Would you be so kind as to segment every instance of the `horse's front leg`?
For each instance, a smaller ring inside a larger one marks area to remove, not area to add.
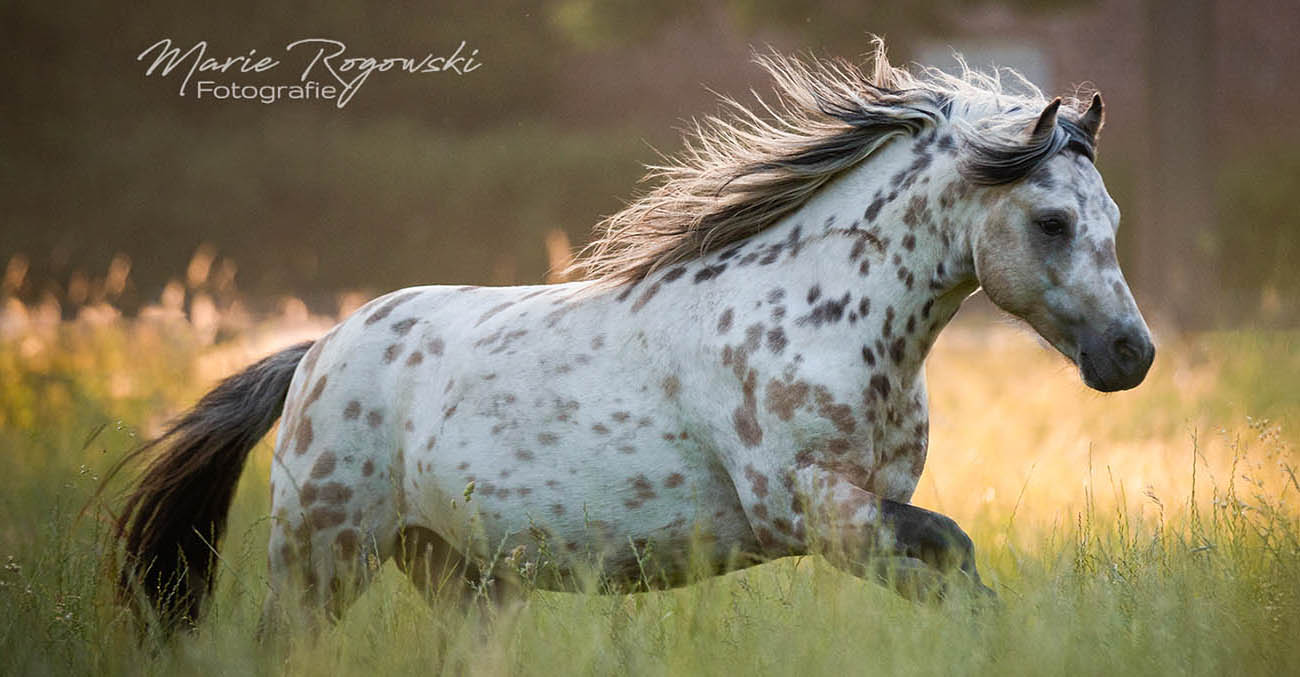
[[[996,595],[982,583],[976,567],[972,540],[951,518],[918,507],[883,498],[865,490],[841,474],[814,465],[792,472],[777,474],[790,479],[767,490],[768,485],[751,465],[746,471],[750,481],[738,484],[739,495],[756,503],[749,511],[761,547],[773,555],[780,554],[782,548],[791,546],[805,552],[823,554],[832,564],[858,576],[890,583],[903,595],[916,600],[944,594],[954,575],[959,571],[980,594]],[[770,528],[771,523],[780,526],[785,515],[778,516],[782,504],[791,506],[791,529]],[[765,489],[750,497],[756,485]]]
[[[916,596],[927,596],[932,591],[942,594],[947,581],[940,580],[956,570],[962,573],[979,593],[994,597],[995,593],[982,583],[975,563],[973,542],[954,520],[944,515],[908,504],[877,498],[874,503],[877,514],[873,524],[846,527],[870,533],[874,529],[876,535],[865,540],[876,552],[867,552],[875,576],[883,577]],[[901,559],[890,559],[891,552]]]
[[[836,565],[858,576],[871,577],[893,585],[905,597],[921,599],[944,594],[954,572],[963,574],[979,593],[996,596],[981,580],[976,567],[973,541],[950,517],[918,507],[879,497],[838,477],[819,477],[821,486],[831,483],[830,491],[821,493],[823,509],[819,511],[820,552]]]

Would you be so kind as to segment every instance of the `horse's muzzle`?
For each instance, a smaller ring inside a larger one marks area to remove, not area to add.
[[[1145,327],[1121,321],[1113,323],[1103,332],[1088,332],[1080,337],[1077,363],[1084,381],[1090,387],[1101,392],[1111,392],[1130,389],[1140,384],[1144,379],[1154,358],[1155,348]]]

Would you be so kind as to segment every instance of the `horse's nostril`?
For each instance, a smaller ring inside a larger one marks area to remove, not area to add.
[[[1113,344],[1113,350],[1116,357],[1121,363],[1130,364],[1137,361],[1139,357],[1138,351],[1129,339],[1125,337],[1116,338]]]

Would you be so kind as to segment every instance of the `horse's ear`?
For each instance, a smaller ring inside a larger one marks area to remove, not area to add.
[[[1056,124],[1057,113],[1062,102],[1062,98],[1058,97],[1048,104],[1040,115],[1030,134],[1031,139],[1041,139],[1045,135],[1050,135]]]
[[[1094,93],[1090,106],[1081,117],[1079,121],[1079,125],[1085,133],[1087,133],[1091,140],[1095,143],[1104,123],[1104,106],[1100,93]]]

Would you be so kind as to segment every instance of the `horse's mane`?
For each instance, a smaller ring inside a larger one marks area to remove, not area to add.
[[[866,159],[893,138],[950,124],[956,134],[960,171],[968,181],[986,186],[1019,181],[1068,144],[1092,158],[1092,138],[1077,126],[1081,100],[1070,98],[1051,133],[1029,138],[1028,130],[1048,102],[1037,88],[1011,69],[986,73],[973,71],[959,58],[960,76],[923,66],[916,75],[888,63],[882,39],[875,38],[866,70],[845,60],[797,59],[770,52],[755,59],[775,80],[776,98],[772,105],[757,97],[763,117],[731,98],[722,96],[723,114],[692,123],[682,153],[650,168],[644,180],[659,184],[597,226],[598,237],[586,247],[567,272],[610,285],[637,281],[665,266],[704,255],[759,233],[801,206],[828,181]],[[1012,79],[1012,88],[1004,88],[1003,73]]]

